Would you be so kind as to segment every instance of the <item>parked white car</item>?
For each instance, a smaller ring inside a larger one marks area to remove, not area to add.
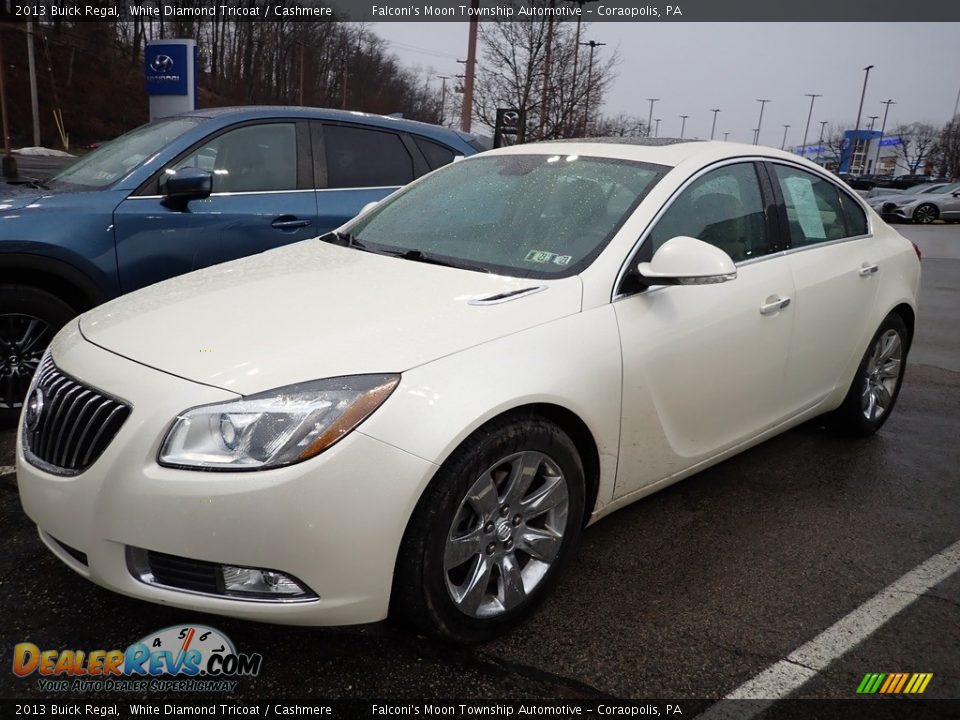
[[[276,623],[342,625],[383,620],[390,611],[431,633],[466,642],[487,639],[528,615],[554,581],[584,525],[804,421],[829,412],[832,425],[855,436],[875,432],[894,409],[914,328],[920,253],[831,175],[790,153],[726,142],[609,142],[541,143],[488,152],[438,170],[391,196],[333,234],[159,283],[88,312],[57,335],[31,387],[21,421],[17,458],[21,501],[48,548],[73,570],[100,585],[134,597],[188,609]]]

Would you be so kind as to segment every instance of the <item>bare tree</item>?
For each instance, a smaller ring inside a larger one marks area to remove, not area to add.
[[[941,129],[935,144],[930,153],[930,157],[936,165],[938,174],[956,181],[960,176],[960,115],[957,115]]]
[[[636,116],[622,113],[616,116],[601,116],[594,122],[594,134],[601,137],[644,137],[648,136],[646,121]]]
[[[925,166],[929,154],[938,138],[938,130],[928,123],[916,122],[897,126],[892,134],[901,141],[896,147],[898,155],[909,170],[909,175],[914,175],[921,166]]]
[[[825,163],[826,168],[836,171],[839,169],[844,153],[847,148],[847,141],[845,135],[845,129],[853,125],[849,122],[835,122],[827,125],[823,134],[823,140],[822,147],[826,149],[826,155],[828,159]]]
[[[613,78],[618,59],[617,52],[595,53],[591,68],[588,51],[576,44],[574,23],[554,22],[553,27],[549,69],[546,64],[547,20],[523,22],[484,22],[479,29],[480,55],[474,92],[474,111],[484,124],[494,128],[497,108],[510,107],[523,112],[526,118],[526,137],[536,139],[542,125],[544,138],[569,137],[577,135],[581,127],[589,127]],[[547,96],[543,92],[544,73],[549,71]],[[580,37],[585,39],[588,26],[583,24]],[[573,73],[574,65],[578,69],[575,78]]]

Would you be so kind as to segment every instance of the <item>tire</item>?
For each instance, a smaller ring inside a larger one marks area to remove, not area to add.
[[[939,218],[939,209],[934,205],[929,203],[925,203],[915,208],[913,215],[913,222],[920,224],[931,224]]]
[[[533,612],[549,590],[578,542],[584,511],[584,470],[573,442],[558,426],[535,415],[522,415],[496,422],[472,435],[444,463],[421,498],[407,528],[398,559],[392,599],[392,613],[426,634],[464,645],[485,641],[516,625]],[[513,480],[528,477],[531,470],[535,473],[525,489]]]
[[[842,405],[831,415],[831,426],[844,434],[863,437],[873,434],[886,422],[893,410],[901,388],[911,339],[906,324],[899,314],[892,313],[886,317],[872,338],[859,365],[855,376]]]
[[[44,351],[58,330],[77,314],[74,308],[50,293],[33,287],[7,284],[0,286],[0,423],[5,425],[15,420],[18,415],[31,379]]]

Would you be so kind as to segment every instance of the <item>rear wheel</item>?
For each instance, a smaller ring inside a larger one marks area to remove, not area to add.
[[[8,423],[18,416],[31,380],[45,350],[58,330],[77,314],[73,308],[55,296],[37,288],[15,285],[0,285],[0,422]]]
[[[898,314],[890,314],[875,333],[862,359],[853,382],[841,407],[832,416],[832,423],[838,430],[851,435],[866,436],[875,432],[884,424],[891,413],[898,397],[905,369],[905,364],[910,338],[905,322]]]
[[[937,220],[939,216],[939,210],[934,204],[926,203],[916,208],[913,215],[913,221],[920,224],[930,224]]]
[[[525,619],[542,600],[578,540],[584,512],[584,477],[581,461],[570,438],[557,425],[533,416],[498,423],[469,438],[439,470],[412,517],[399,556],[393,596],[394,608],[423,632],[457,642],[470,643],[488,639]]]

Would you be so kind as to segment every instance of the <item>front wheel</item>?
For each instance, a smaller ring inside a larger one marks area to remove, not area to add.
[[[939,216],[939,210],[934,204],[926,203],[916,208],[913,215],[913,219],[915,223],[924,224],[930,224],[937,220]]]
[[[862,359],[850,388],[842,405],[832,416],[832,425],[844,433],[859,436],[866,436],[875,432],[884,424],[891,413],[898,397],[905,369],[905,364],[910,338],[905,322],[899,314],[890,314],[882,323],[873,337]]]
[[[30,382],[44,351],[58,330],[77,314],[72,307],[48,292],[32,287],[17,285],[0,285],[0,424],[15,418],[21,408]]]
[[[497,423],[471,436],[440,469],[418,505],[408,527],[398,561],[393,600],[394,608],[423,632],[463,644],[488,640],[529,616],[545,595],[578,540],[584,512],[584,471],[574,443],[559,427],[543,418],[528,416]]]

